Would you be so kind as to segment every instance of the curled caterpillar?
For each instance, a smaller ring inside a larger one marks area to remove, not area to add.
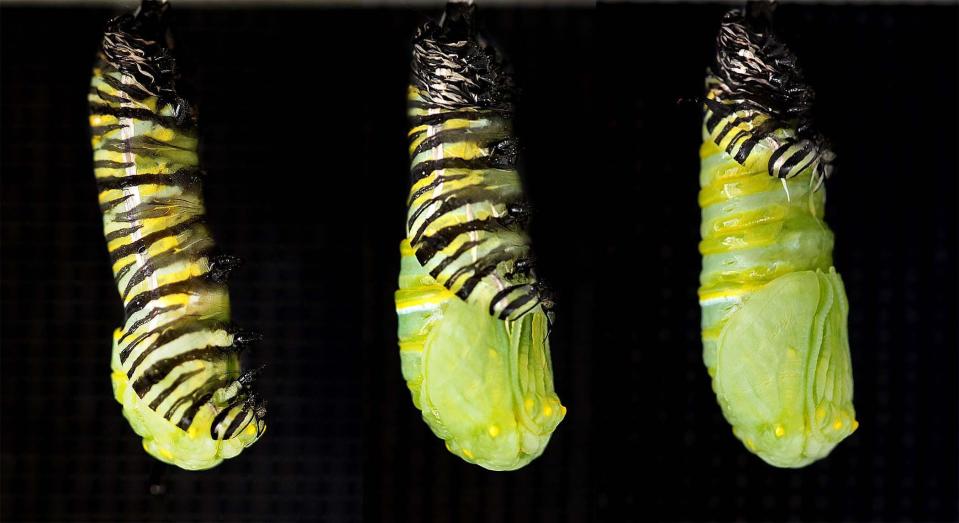
[[[853,386],[847,331],[848,305],[842,281],[832,265],[833,234],[823,221],[825,192],[819,185],[830,173],[833,156],[822,137],[812,130],[810,112],[814,92],[806,85],[794,55],[771,33],[768,9],[751,5],[748,12],[735,8],[724,17],[717,41],[716,70],[708,75],[702,143],[699,202],[702,212],[700,253],[704,256],[699,290],[704,358],[719,403],[737,438],[762,459],[777,467],[802,467],[825,456],[858,427],[852,402]]]
[[[195,116],[188,103],[177,95],[174,83],[175,63],[166,44],[165,2],[144,0],[137,11],[111,20],[103,38],[88,95],[95,173],[104,221],[104,233],[125,315],[123,327],[115,331],[111,365],[114,393],[134,431],[142,437],[145,450],[160,460],[190,470],[210,468],[237,454],[258,439],[265,429],[265,407],[251,390],[256,371],[241,372],[238,353],[255,338],[229,324],[229,300],[225,279],[237,259],[217,253],[205,223],[198,158]]]
[[[534,272],[528,237],[524,230],[528,215],[516,164],[517,146],[511,130],[512,84],[495,50],[476,32],[474,7],[468,3],[450,2],[440,23],[427,22],[413,39],[412,79],[408,95],[409,134],[412,184],[408,201],[407,235],[401,244],[401,270],[396,302],[402,370],[415,405],[436,435],[446,441],[449,451],[490,470],[512,470],[522,467],[541,454],[566,411],[554,392],[548,340],[550,303]]]

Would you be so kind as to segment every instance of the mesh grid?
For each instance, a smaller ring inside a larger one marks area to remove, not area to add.
[[[230,279],[234,320],[264,334],[248,363],[269,363],[259,387],[270,405],[268,434],[242,455],[209,472],[191,473],[156,464],[143,452],[112,398],[108,377],[110,333],[122,317],[104,249],[86,126],[86,94],[92,57],[109,10],[2,8],[2,324],[2,521],[462,521],[955,520],[957,516],[957,370],[955,8],[781,6],[779,19],[785,39],[794,47],[819,95],[819,124],[834,143],[841,163],[828,188],[827,218],[837,237],[835,257],[851,302],[850,329],[860,430],[824,461],[797,472],[771,469],[741,449],[720,413],[701,362],[697,298],[699,213],[695,200],[700,117],[695,105],[675,102],[699,96],[722,6],[602,6],[596,11],[560,9],[483,9],[488,31],[512,60],[522,92],[517,116],[539,270],[557,294],[557,323],[551,339],[557,391],[570,410],[542,458],[515,474],[491,474],[449,455],[415,411],[399,372],[393,303],[407,182],[405,98],[409,36],[431,10],[176,9],[174,28],[185,84],[199,107],[208,214],[217,243],[246,262]]]

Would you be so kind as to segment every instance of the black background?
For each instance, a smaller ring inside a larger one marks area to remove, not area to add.
[[[407,187],[405,96],[411,32],[434,10],[176,10],[174,27],[186,90],[199,108],[208,215],[219,245],[247,262],[230,280],[234,320],[265,335],[249,362],[270,364],[258,386],[270,402],[269,431],[257,444],[211,471],[196,474],[153,463],[122,417],[109,386],[110,334],[123,317],[104,248],[88,139],[85,98],[92,59],[109,10],[2,8],[2,28],[2,517],[4,521],[365,521],[956,520],[959,488],[956,273],[956,8],[781,6],[778,23],[818,92],[818,122],[839,153],[838,170],[828,184],[827,219],[836,234],[835,264],[846,282],[859,430],[825,460],[798,471],[773,469],[745,451],[723,420],[701,361],[697,285],[699,112],[694,103],[676,103],[700,95],[723,6],[639,5],[582,10],[483,9],[487,30],[512,60],[521,94],[516,126],[524,147],[524,176],[534,211],[532,233],[541,275],[551,283],[558,301],[557,322],[551,341],[557,389],[569,411],[542,457],[515,473],[490,473],[450,455],[421,420],[400,377],[392,302]]]

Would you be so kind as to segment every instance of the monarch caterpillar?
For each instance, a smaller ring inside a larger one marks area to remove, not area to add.
[[[554,391],[548,340],[550,303],[534,273],[528,237],[524,231],[528,213],[515,163],[518,149],[511,130],[512,83],[497,52],[476,30],[474,5],[451,1],[439,23],[427,22],[414,35],[411,85],[407,91],[412,184],[408,200],[407,235],[401,243],[401,270],[395,299],[399,322],[398,333],[403,376],[426,423],[454,454],[490,470],[516,470],[540,455],[566,411]]]
[[[241,373],[237,353],[253,339],[229,325],[229,301],[225,278],[237,262],[233,257],[214,254],[214,244],[205,224],[198,157],[195,115],[188,103],[177,95],[174,84],[175,64],[166,43],[165,2],[144,0],[136,13],[119,16],[109,23],[98,54],[88,98],[95,173],[104,220],[104,231],[115,279],[125,310],[125,325],[115,331],[111,366],[114,393],[134,431],[142,437],[144,449],[159,460],[190,470],[211,468],[255,442],[265,429],[265,407],[251,389],[256,371]]]
[[[699,288],[704,358],[719,403],[737,438],[766,462],[779,467],[801,467],[822,458],[858,427],[852,403],[853,385],[847,330],[848,305],[842,280],[832,265],[833,234],[823,221],[825,194],[820,185],[830,173],[833,156],[821,135],[812,130],[810,114],[814,93],[805,83],[795,57],[771,31],[771,9],[750,5],[748,12],[737,8],[725,14],[717,40],[716,71],[708,74],[701,158],[699,202],[702,212],[700,253],[704,256]]]

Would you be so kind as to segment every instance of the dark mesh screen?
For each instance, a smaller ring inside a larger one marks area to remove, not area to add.
[[[779,21],[819,95],[819,122],[840,156],[837,174],[828,184],[827,218],[836,235],[835,262],[847,285],[859,430],[826,460],[799,471],[772,469],[744,451],[722,418],[700,357],[697,285],[699,111],[676,100],[699,97],[723,6],[603,6],[597,11],[483,9],[488,31],[511,59],[522,91],[517,119],[540,273],[552,284],[558,304],[552,347],[557,390],[569,411],[542,458],[517,473],[490,473],[450,455],[419,418],[400,375],[393,303],[407,184],[405,96],[409,36],[431,10],[175,9],[177,47],[186,82],[201,114],[201,150],[210,223],[219,245],[246,261],[230,280],[234,321],[264,334],[248,363],[269,365],[258,386],[270,403],[269,431],[257,444],[210,472],[187,472],[154,463],[122,417],[109,386],[110,339],[122,316],[103,241],[87,133],[85,98],[94,52],[110,10],[2,8],[2,22],[2,432],[2,521],[458,521],[956,520],[957,430],[956,189],[956,8],[782,6]]]

